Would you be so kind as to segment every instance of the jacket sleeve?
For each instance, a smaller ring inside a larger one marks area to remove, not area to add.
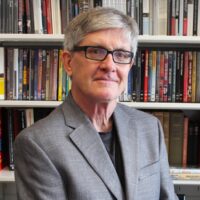
[[[158,126],[160,135],[159,139],[160,137],[160,159],[161,167],[160,165],[161,181],[160,198],[160,200],[178,200],[178,198],[176,194],[175,195],[174,187],[171,176],[170,176],[169,172],[169,168],[168,155],[166,149],[166,145],[165,145],[163,129],[160,123],[161,122],[158,122]]]
[[[55,166],[51,161],[48,156],[40,146],[34,141],[30,138],[28,138],[26,134],[21,134],[16,138],[14,146],[14,153],[15,173],[15,177],[17,190],[17,194],[18,200],[36,200],[34,199],[41,200],[53,200],[57,199],[62,200],[67,200],[67,197],[63,183],[63,182]]]

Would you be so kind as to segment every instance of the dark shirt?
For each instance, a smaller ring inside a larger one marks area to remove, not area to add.
[[[103,142],[108,153],[115,168],[121,182],[122,187],[125,192],[125,187],[124,172],[123,163],[121,154],[121,150],[119,142],[116,131],[115,127],[114,129],[113,127],[112,131],[106,132],[99,132],[99,134]]]

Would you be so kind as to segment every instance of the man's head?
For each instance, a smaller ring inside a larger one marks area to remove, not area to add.
[[[108,102],[115,101],[126,88],[129,71],[133,64],[133,60],[137,49],[137,42],[138,30],[137,25],[133,19],[125,15],[121,12],[115,9],[109,8],[96,8],[81,14],[73,19],[66,28],[65,39],[65,47],[63,55],[63,59],[65,70],[72,80],[72,94],[74,98],[92,102]]]
[[[65,36],[64,49],[69,51],[73,50],[75,46],[77,46],[84,38],[86,34],[106,29],[118,28],[123,29],[123,30],[126,34],[128,39],[130,40],[130,44],[131,50],[134,54],[135,56],[137,49],[137,39],[139,31],[138,32],[138,27],[135,21],[130,17],[115,9],[111,8],[98,7],[96,8],[90,9],[90,11],[89,12],[85,12],[80,14],[69,23],[65,30]]]

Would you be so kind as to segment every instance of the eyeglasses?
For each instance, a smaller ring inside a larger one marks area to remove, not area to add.
[[[88,59],[99,61],[101,61],[105,60],[108,54],[112,54],[113,61],[116,63],[123,64],[130,64],[133,58],[133,52],[122,50],[116,50],[110,51],[102,47],[92,46],[75,46],[73,50],[74,51],[84,51],[85,53],[85,57]]]

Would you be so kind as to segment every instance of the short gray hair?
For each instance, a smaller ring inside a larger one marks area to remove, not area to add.
[[[138,33],[139,33],[137,24],[133,18],[129,16],[126,15],[120,11],[113,8],[100,7],[96,7],[91,9],[86,12],[81,13],[72,20],[70,22],[66,28],[65,30],[65,34],[64,49],[67,50],[72,51],[74,47],[78,45],[84,38],[87,34],[97,31],[107,29],[118,28],[122,29],[130,40],[131,52],[132,50],[135,56],[137,49],[138,37]]]

